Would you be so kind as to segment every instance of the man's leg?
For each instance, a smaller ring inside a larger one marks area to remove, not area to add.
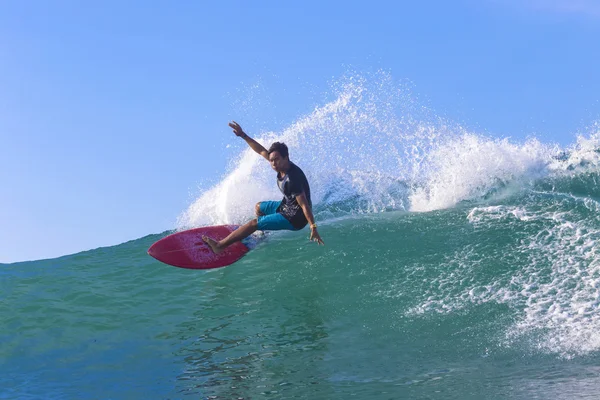
[[[242,240],[250,235],[256,231],[258,223],[256,218],[241,226],[225,238],[218,242],[206,236],[202,238],[212,249],[215,254],[222,252],[225,248],[234,243]]]
[[[269,215],[274,214],[276,213],[277,209],[281,203],[281,201],[262,201],[264,202],[260,202],[255,205],[255,213],[257,217]]]

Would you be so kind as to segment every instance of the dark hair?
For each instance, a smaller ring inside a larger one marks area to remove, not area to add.
[[[289,154],[288,152],[288,148],[285,144],[285,143],[280,142],[276,142],[271,145],[271,146],[268,151],[269,154],[276,151],[280,153],[280,155],[284,158],[288,158]]]

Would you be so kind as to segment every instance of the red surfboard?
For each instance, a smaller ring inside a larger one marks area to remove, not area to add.
[[[154,243],[148,250],[149,255],[162,262],[176,267],[192,269],[209,269],[223,267],[231,264],[235,262],[245,255],[249,250],[247,246],[240,242],[235,243],[227,248],[219,254],[215,254],[209,246],[202,240],[202,236],[205,235],[216,240],[220,240],[226,237],[238,227],[231,225],[222,225],[220,226],[214,226],[204,227],[183,231],[172,234],[161,239]]]

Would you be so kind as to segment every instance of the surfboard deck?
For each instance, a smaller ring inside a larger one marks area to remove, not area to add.
[[[238,227],[234,225],[222,225],[197,228],[179,232],[169,235],[155,242],[148,250],[149,255],[162,262],[177,267],[191,269],[209,269],[223,267],[231,264],[237,261],[245,255],[249,250],[247,246],[241,242],[234,243],[219,254],[215,254],[209,246],[202,240],[202,236],[205,235],[216,240],[220,240],[226,237]]]

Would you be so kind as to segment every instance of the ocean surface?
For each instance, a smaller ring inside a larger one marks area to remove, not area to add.
[[[267,233],[247,256],[229,267],[208,271],[186,270],[162,264],[146,254],[147,247],[171,231],[55,259],[0,265],[0,399],[567,399],[600,397],[600,128],[593,126],[562,147],[539,138],[517,141],[475,133],[440,118],[412,101],[407,89],[394,84],[386,74],[374,78],[346,77],[338,83],[329,101],[280,132],[260,132],[254,136],[265,144],[281,139],[290,146],[290,158],[304,170],[311,184],[316,217],[325,247],[308,242],[308,231]],[[174,230],[223,223],[241,223],[251,217],[256,201],[279,198],[270,165],[246,148],[231,158],[231,165],[218,182],[205,188],[173,225]]]

